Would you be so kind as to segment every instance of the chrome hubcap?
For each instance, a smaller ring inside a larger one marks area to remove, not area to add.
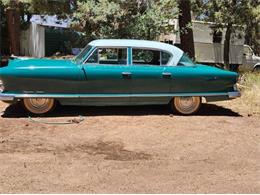
[[[181,97],[180,103],[182,107],[187,108],[191,107],[193,105],[194,99],[193,101],[192,97]]]
[[[38,108],[42,108],[47,106],[49,102],[48,99],[44,98],[37,98],[33,99],[30,99],[30,102],[33,107]]]
[[[177,111],[178,111],[183,114],[191,114],[197,111],[200,106],[201,102],[200,97],[176,97],[174,100],[174,105]]]

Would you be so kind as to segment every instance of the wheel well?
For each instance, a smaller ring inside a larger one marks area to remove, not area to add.
[[[199,96],[201,99],[201,103],[206,103],[207,101],[206,97],[200,96]],[[173,101],[175,97],[179,97],[177,96],[173,96],[169,102],[169,104]]]
[[[260,69],[260,64],[256,64],[253,69],[254,72],[256,69]]]

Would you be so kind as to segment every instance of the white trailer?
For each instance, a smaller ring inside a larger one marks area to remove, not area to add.
[[[194,40],[195,52],[195,57],[197,62],[200,63],[216,65],[224,65],[224,49],[225,29],[220,33],[214,32],[213,28],[214,24],[210,22],[196,21],[192,22]],[[243,62],[243,54],[244,36],[242,32],[239,32],[239,34],[232,34],[231,39],[230,48],[230,52],[229,57],[231,65],[241,65]],[[174,30],[178,33],[166,34],[160,36],[160,41],[169,43],[173,44],[177,46],[180,45],[180,40],[178,20],[172,20],[170,24],[174,26]]]

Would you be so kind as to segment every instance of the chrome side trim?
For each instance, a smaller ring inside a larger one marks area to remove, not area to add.
[[[228,92],[229,99],[230,98],[236,98],[241,96],[241,93],[239,91],[236,91],[232,92]]]
[[[104,98],[123,97],[121,98],[128,97],[169,97],[190,96],[198,96],[202,97],[221,96],[226,96],[229,98],[235,98],[240,96],[240,92],[236,91],[232,92],[228,92],[212,93],[166,93],[146,94],[41,94],[34,93],[30,94],[22,94],[4,93],[0,93],[0,100],[12,100],[22,98]]]

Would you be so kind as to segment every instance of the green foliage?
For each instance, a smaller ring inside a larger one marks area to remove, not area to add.
[[[246,21],[247,15],[250,11],[250,1],[238,0],[207,0],[209,1],[201,0],[192,0],[194,1],[193,8],[194,9],[196,14],[202,16],[203,20],[210,21],[216,23],[217,27],[222,29],[227,27],[229,25],[227,24],[237,25],[233,27],[236,28],[239,26],[242,28]]]
[[[30,5],[32,6],[30,7],[32,12],[40,14],[44,14],[53,15],[57,14],[58,15],[63,16],[70,12],[69,1],[67,0],[61,0],[57,1],[51,0],[30,0],[31,1]]]
[[[131,38],[154,39],[163,32],[171,30],[171,26],[169,24],[169,20],[177,17],[178,11],[176,8],[176,1],[172,0],[137,1],[117,0],[82,0],[77,2],[77,8],[73,15],[73,28],[86,33],[90,39],[103,38]]]
[[[62,15],[70,12],[70,7],[69,0],[0,0],[5,7],[17,8],[18,6],[22,9],[25,9],[21,11],[27,11],[28,13],[47,14],[51,15],[55,14]]]
[[[150,7],[146,10],[144,14],[139,14],[141,15],[137,18],[136,23],[132,23],[132,26],[130,25],[132,31],[137,33],[132,35],[134,38],[138,38],[155,39],[160,35],[163,33],[166,34],[174,31],[174,27],[170,25],[170,21],[177,17],[178,11],[176,8],[177,6],[176,2],[171,0],[163,0],[165,1],[152,2]]]
[[[109,1],[105,0],[101,0],[98,2],[94,0],[88,0],[90,1],[82,2],[78,2],[77,6],[77,10],[74,12],[73,17],[73,21],[72,27],[79,31],[84,32],[90,39],[96,37],[101,37],[103,38],[112,34],[115,29],[117,20],[122,15],[120,14],[123,14],[118,11],[120,9],[119,5],[113,2],[111,4]]]

